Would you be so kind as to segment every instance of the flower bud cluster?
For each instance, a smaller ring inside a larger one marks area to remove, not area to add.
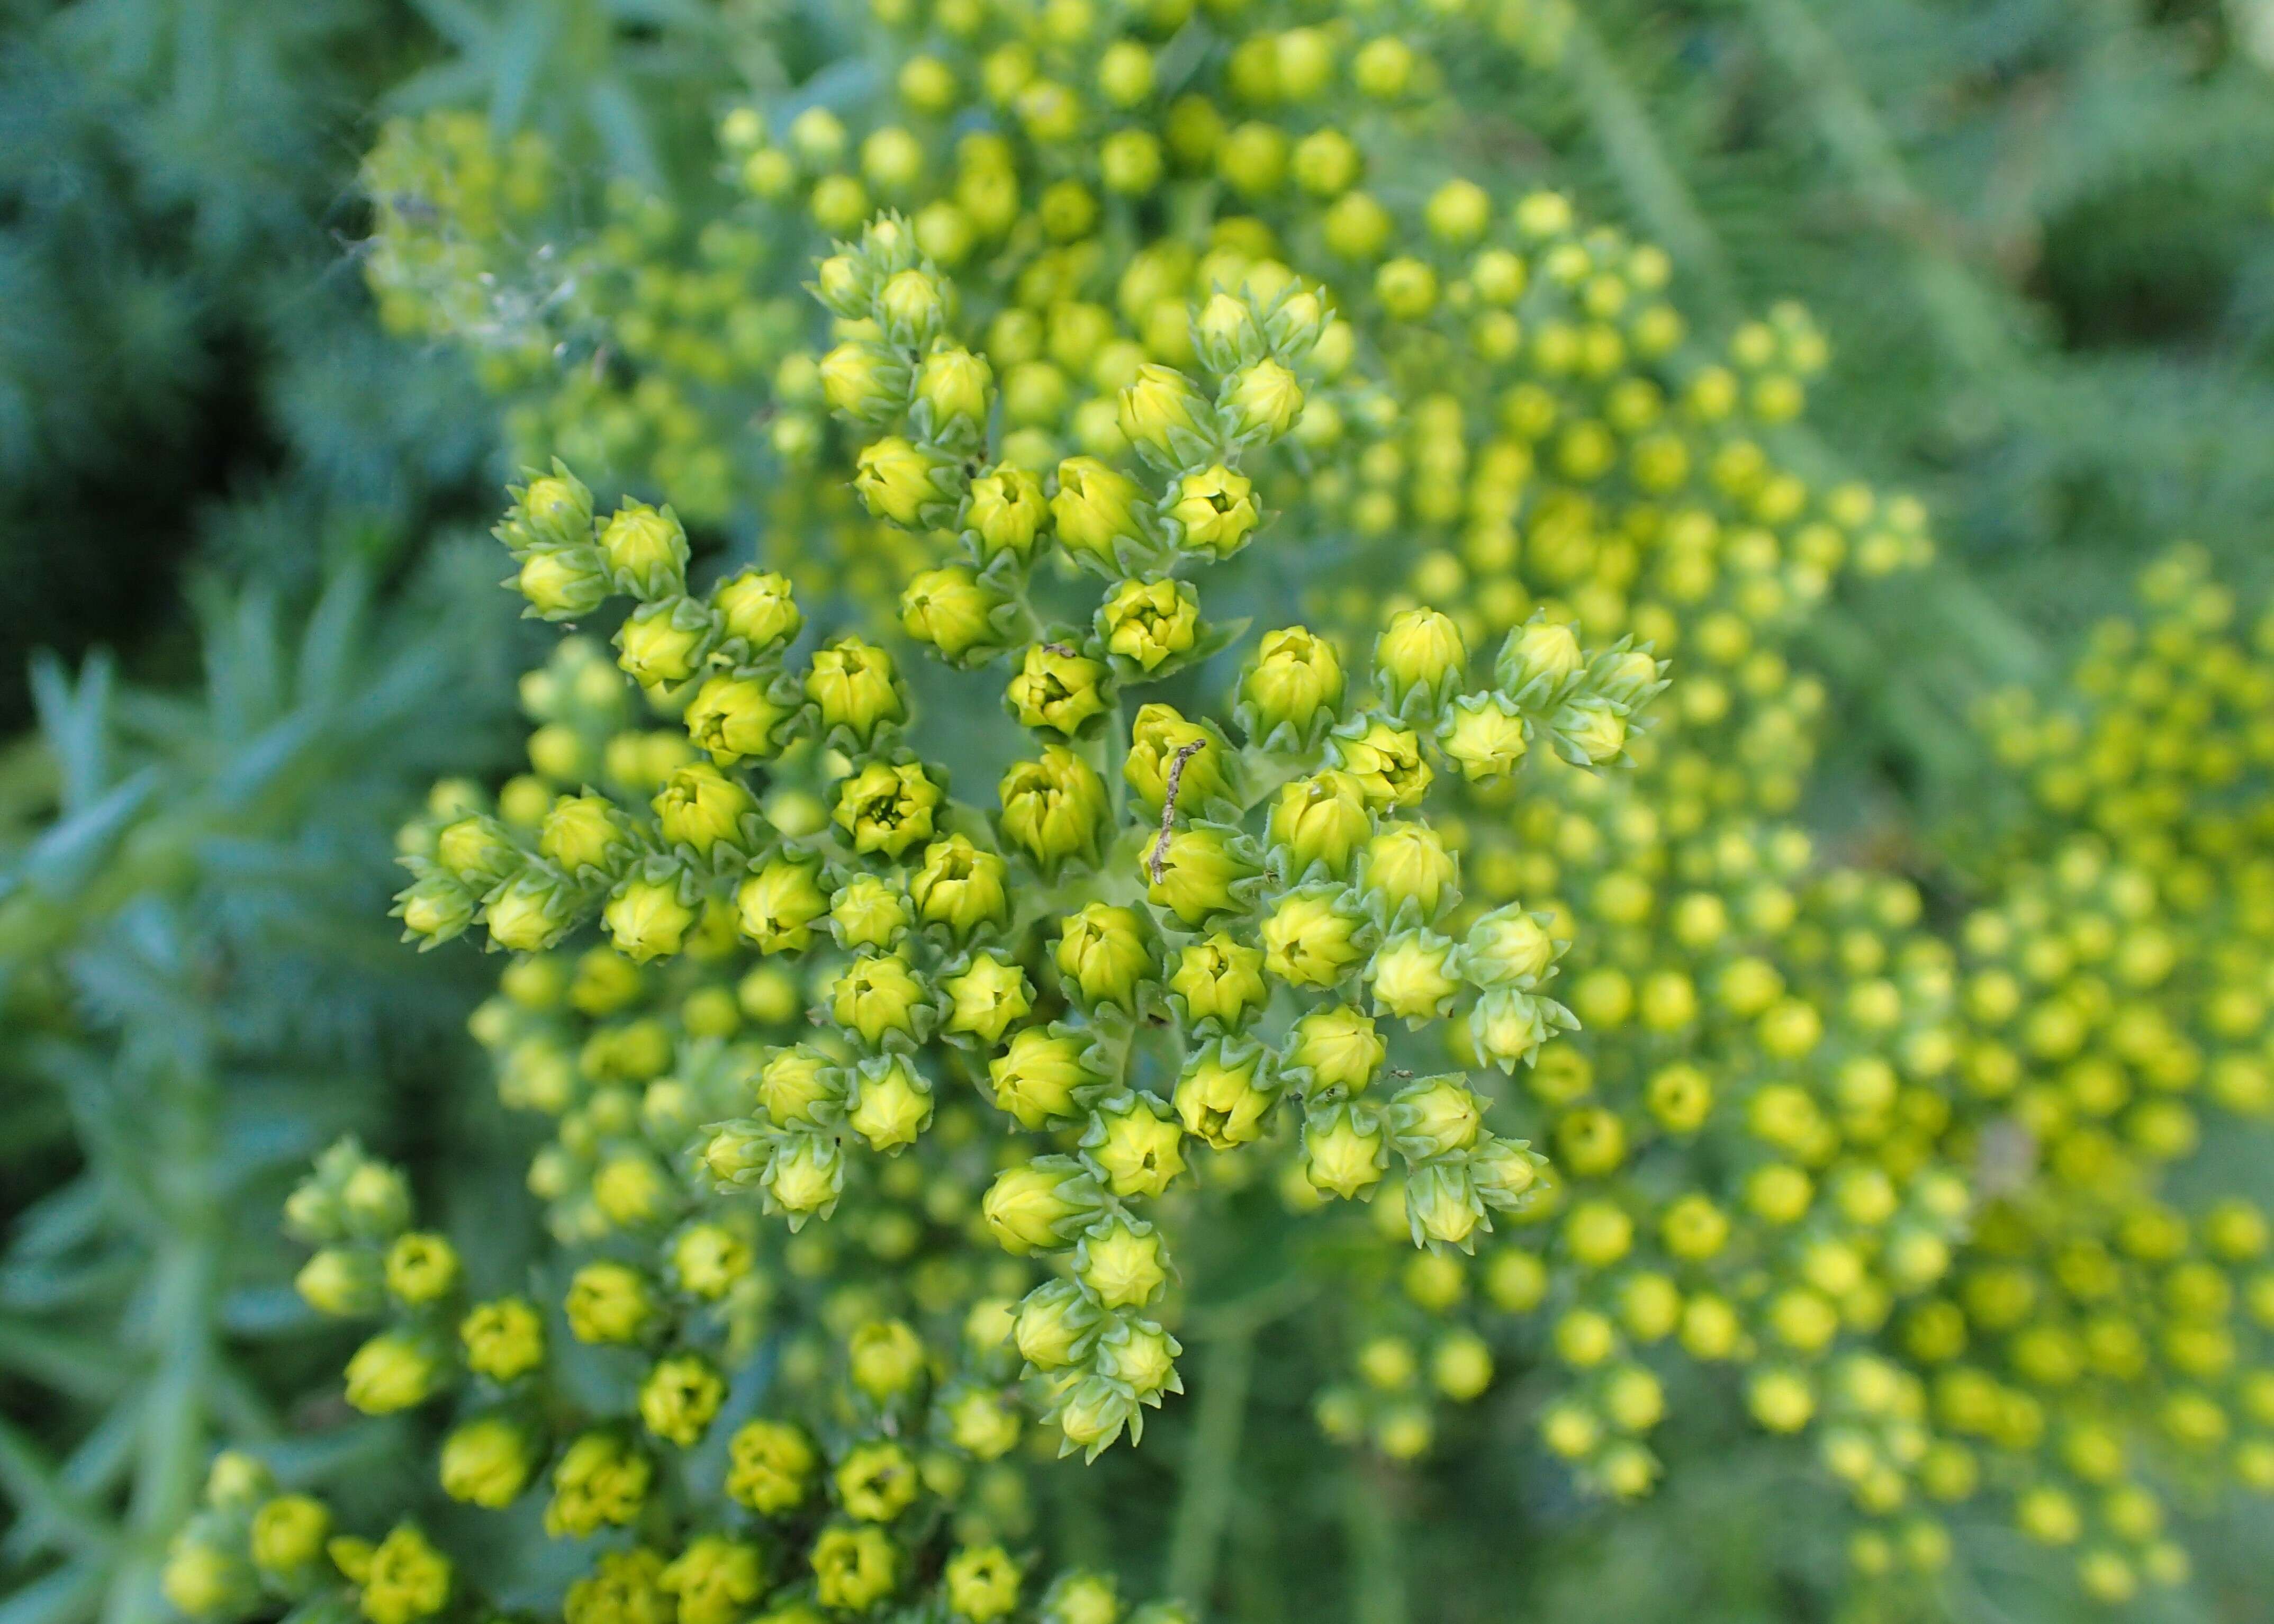
[[[637,1417],[589,1417],[551,1449],[537,1414],[489,1410],[460,1420],[442,1440],[439,1476],[450,1497],[501,1512],[534,1487],[553,1454],[546,1527],[555,1538],[629,1527],[635,1540],[588,1546],[561,1605],[568,1624],[673,1616],[688,1624],[795,1624],[902,1606],[978,1624],[1020,1617],[1180,1624],[1191,1615],[1175,1604],[1150,1603],[1123,1614],[1111,1577],[1074,1569],[1042,1584],[1005,1542],[1025,1526],[1021,1480],[1004,1457],[1019,1440],[1017,1415],[982,1378],[933,1387],[931,1355],[907,1325],[889,1320],[862,1325],[840,1342],[828,1379],[832,1401],[802,1419],[767,1413],[743,1417],[725,1440],[723,1507],[681,1507],[666,1492],[660,1448],[695,1441],[670,1429],[706,1392],[692,1355],[661,1360],[640,1390]],[[410,1518],[375,1539],[348,1533],[324,1499],[281,1490],[269,1467],[248,1455],[225,1450],[214,1461],[201,1507],[169,1544],[161,1583],[169,1602],[192,1619],[237,1621],[290,1607],[388,1624],[492,1613],[477,1561],[463,1563]],[[574,1403],[557,1391],[540,1410],[553,1423],[570,1424]]]
[[[532,1173],[564,1242],[645,1258],[683,1232],[695,1279],[730,1235],[780,1275],[769,1311],[842,1319],[855,1275],[938,1345],[947,1319],[994,1303],[1017,1369],[998,1378],[1074,1447],[1101,1448],[1176,1384],[1176,1335],[1207,1286],[1183,1237],[1263,1183],[1331,1239],[1348,1377],[1319,1398],[1328,1432],[1405,1460],[1510,1368],[1534,1367],[1539,1437],[1588,1486],[1624,1498],[1652,1488],[1670,1408],[1721,1402],[1803,1444],[1856,1512],[1857,1570],[1893,1584],[1929,1584],[1986,1504],[2109,1604],[2185,1578],[2173,1508],[2274,1480],[2264,1196],[2235,1186],[2218,1145],[2274,1108],[2265,1037],[2270,640],[2185,552],[2150,572],[2146,620],[2103,628],[2061,700],[1999,699],[1984,728],[2029,805],[1905,861],[1925,882],[1825,864],[1793,819],[1825,726],[1826,685],[1793,665],[1793,636],[1834,592],[1931,553],[1920,505],[1828,478],[1796,426],[1826,342],[1797,306],[1709,337],[1677,313],[1668,257],[1502,174],[1442,169],[1446,66],[1484,26],[1457,8],[1302,19],[1226,6],[1171,48],[1185,8],[986,7],[885,7],[888,90],[853,109],[731,109],[718,132],[732,210],[613,194],[574,297],[531,316],[546,338],[493,371],[526,453],[671,499],[603,519],[564,471],[531,480],[501,530],[537,614],[582,620],[629,594],[625,677],[579,638],[533,683],[531,771],[488,794],[448,784],[406,836],[412,932],[435,939],[480,925],[520,957],[484,1023],[508,1097],[558,1120]],[[433,123],[389,132],[456,229],[381,210],[391,265],[464,240],[478,255],[374,276],[406,320],[482,338],[464,291],[528,226],[481,192],[501,160]],[[761,516],[773,568],[857,639],[731,647],[724,600],[693,591],[671,515]],[[934,719],[983,682],[1020,730],[920,720],[897,672],[904,638],[970,673],[922,685]],[[1501,7],[1494,29],[1552,52],[1557,6]],[[349,1239],[337,1292],[368,1302],[372,1243]],[[599,912],[616,946],[584,952],[564,932]],[[1638,732],[1668,654],[1683,678]],[[760,1315],[744,1284],[704,1311]]]

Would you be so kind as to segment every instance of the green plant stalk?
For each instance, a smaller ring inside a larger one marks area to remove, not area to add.
[[[1917,296],[1948,357],[1972,382],[2009,398],[2025,367],[2010,327],[1974,274],[1956,254],[1929,200],[1912,184],[1898,147],[1850,72],[1839,48],[1801,0],[1745,0],[1765,48],[1790,78],[1830,155],[1875,219],[1902,244]]]
[[[1347,1456],[1342,1473],[1342,1511],[1350,1564],[1352,1624],[1406,1624],[1409,1615],[1397,1522],[1391,1497],[1394,1487],[1382,1464],[1364,1455]]]
[[[1593,121],[1598,142],[1639,219],[1698,287],[1707,314],[1721,324],[1734,320],[1738,312],[1736,280],[1720,239],[1659,139],[1647,110],[1592,21],[1576,6],[1570,12],[1563,59]]]
[[[1193,1410],[1191,1440],[1184,1467],[1181,1492],[1172,1525],[1166,1572],[1166,1591],[1204,1610],[1214,1588],[1224,1530],[1233,1506],[1239,1455],[1253,1374],[1254,1331],[1251,1325],[1236,1324],[1209,1341],[1198,1370],[1200,1389]]]
[[[169,1616],[156,1588],[167,1540],[194,1507],[205,1461],[205,1402],[215,1361],[213,1326],[222,1237],[213,1160],[215,1105],[212,1080],[201,1072],[175,1072],[162,1142],[171,1168],[160,1177],[171,1188],[166,1234],[158,1243],[149,1297],[154,1357],[127,1522],[130,1545],[110,1583],[102,1613],[104,1624],[157,1624]]]

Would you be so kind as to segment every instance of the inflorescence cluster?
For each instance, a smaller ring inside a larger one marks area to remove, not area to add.
[[[485,1507],[544,1492],[550,1532],[631,1529],[568,1594],[571,1621],[851,1613],[936,1593],[951,1617],[1116,1618],[1095,1575],[1024,1584],[1026,1435],[1095,1455],[1174,1391],[1194,1239],[1255,1218],[1239,1192],[1275,1192],[1334,1301],[1311,1320],[1344,1372],[1314,1402],[1330,1438],[1410,1462],[1510,1363],[1553,1372],[1530,1419],[1584,1484],[1632,1498],[1668,1471],[1651,1440],[1678,1395],[1728,1392],[1764,1430],[1800,1439],[1854,1505],[1858,1573],[1901,1583],[1951,1560],[1954,1508],[1991,1500],[2108,1603],[2187,1575],[2169,1510],[2225,1484],[2274,1491],[2274,1295],[2266,1216],[2204,1152],[2220,1124],[2268,1116],[2270,653],[2187,553],[2150,572],[2149,624],[2105,628],[2063,696],[1991,706],[1985,732],[2029,809],[1931,876],[1826,861],[1795,818],[1828,705],[1789,650],[1839,582],[1916,566],[1931,552],[1919,506],[1832,478],[1797,425],[1825,341],[1793,307],[1706,343],[1676,310],[1668,257],[1504,175],[1449,167],[1442,55],[1510,19],[1431,8],[877,1],[874,95],[728,109],[713,189],[665,199],[617,182],[578,233],[579,184],[537,143],[446,113],[392,124],[368,163],[380,231],[368,273],[393,325],[472,348],[530,475],[500,529],[531,614],[577,627],[523,683],[530,769],[494,790],[447,782],[405,834],[404,924],[426,944],[472,931],[512,956],[475,1024],[508,1103],[550,1119],[529,1176],[564,1254],[542,1295],[470,1300],[447,1240],[411,1231],[399,1180],[343,1149],[294,1204],[316,1306],[390,1319],[347,1372],[363,1410],[452,1404],[441,1486]],[[389,1624],[440,1612],[451,1566],[410,1523],[370,1547],[235,1465],[179,1550],[176,1600],[215,1616],[324,1589]],[[301,1530],[290,1562],[262,1559],[264,1520]]]

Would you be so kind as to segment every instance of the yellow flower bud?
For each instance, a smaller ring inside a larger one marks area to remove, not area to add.
[[[707,856],[719,846],[737,844],[747,838],[743,821],[757,816],[757,801],[745,786],[708,763],[695,763],[676,770],[651,801],[663,840],[690,848],[698,855]]]
[[[1410,931],[1390,938],[1378,949],[1367,970],[1377,1011],[1419,1023],[1446,1013],[1460,984],[1451,970],[1452,943],[1427,931]]]
[[[448,1603],[454,1574],[453,1563],[438,1551],[415,1528],[399,1524],[372,1551],[361,1586],[360,1610],[370,1624],[408,1624],[440,1613]]]
[[[1078,1245],[1074,1264],[1075,1276],[1108,1311],[1142,1306],[1166,1288],[1167,1274],[1161,1237],[1151,1227],[1116,1219],[1085,1235]]]
[[[599,548],[618,586],[645,601],[683,592],[689,550],[684,530],[668,507],[660,511],[636,502],[625,504],[610,520],[599,537]]]
[[[864,1524],[855,1527],[835,1524],[824,1528],[815,1539],[809,1557],[815,1575],[816,1596],[824,1607],[852,1613],[869,1612],[897,1590],[900,1553],[889,1535],[880,1526]]]
[[[712,591],[711,605],[720,621],[726,639],[742,643],[749,655],[756,656],[794,638],[803,621],[787,579],[781,575],[747,570],[721,581]]]
[[[695,606],[683,597],[643,605],[619,629],[614,639],[621,669],[644,688],[669,688],[688,680],[697,672],[711,641],[713,628],[707,620],[682,614],[682,611]]]
[[[964,972],[942,978],[941,986],[951,1004],[942,1029],[949,1033],[967,1034],[990,1045],[998,1041],[1006,1029],[1032,1012],[1032,991],[1022,969],[993,955],[979,955]]]
[[[1172,1363],[1182,1347],[1156,1323],[1141,1320],[1116,1326],[1101,1337],[1096,1357],[1100,1372],[1128,1386],[1140,1402],[1157,1406],[1163,1392],[1184,1390]]]
[[[543,1324],[533,1305],[520,1298],[508,1297],[476,1305],[461,1321],[459,1334],[470,1370],[499,1384],[510,1382],[542,1365],[546,1353]]]
[[[887,881],[870,875],[857,876],[840,888],[830,901],[831,928],[842,946],[890,948],[909,927],[912,918],[908,898]]]
[[[981,553],[988,558],[1006,553],[1021,560],[1030,556],[1051,512],[1039,480],[1025,470],[1005,466],[990,470],[973,481],[964,522],[976,538]]]
[[[1048,1157],[1007,1169],[997,1177],[982,1202],[982,1214],[991,1233],[1005,1250],[1019,1255],[1060,1247],[1096,1209],[1099,1198],[1093,1184],[1076,1164],[1064,1157]]]
[[[943,1576],[943,1586],[950,1612],[972,1624],[994,1624],[1016,1611],[1020,1591],[1020,1568],[1000,1545],[988,1545],[959,1549],[949,1558]]]
[[[927,846],[921,867],[910,883],[910,892],[924,922],[944,925],[960,936],[986,924],[1001,922],[1007,917],[1006,870],[1001,857],[979,849],[962,835],[953,835]]]
[[[1387,261],[1376,271],[1374,293],[1386,314],[1400,321],[1419,321],[1427,317],[1437,306],[1439,291],[1435,271],[1424,261],[1410,257],[1398,257]]]
[[[913,530],[939,521],[951,508],[958,486],[955,465],[947,456],[899,436],[888,436],[864,446],[855,458],[855,488],[872,515]]]
[[[920,1337],[904,1320],[871,1320],[856,1328],[847,1341],[848,1363],[854,1385],[879,1405],[915,1391],[926,1374],[926,1353]]]
[[[1529,748],[1529,726],[1521,714],[1495,695],[1457,698],[1440,722],[1437,735],[1441,747],[1471,783],[1503,776],[1515,769]]]
[[[542,549],[528,553],[521,560],[514,583],[537,615],[546,620],[576,620],[591,614],[608,599],[611,583],[601,556],[587,545]]]
[[[1053,958],[1068,990],[1088,1004],[1109,1003],[1133,1006],[1138,983],[1150,973],[1153,963],[1136,915],[1128,909],[1095,902],[1064,921]]]
[[[1241,696],[1254,716],[1257,733],[1267,735],[1284,725],[1302,733],[1322,717],[1329,716],[1343,696],[1344,679],[1340,660],[1332,645],[1299,626],[1265,633],[1259,643],[1257,660],[1242,682]]]
[[[530,1442],[521,1428],[504,1417],[493,1416],[471,1421],[453,1430],[443,1441],[440,1459],[440,1478],[442,1488],[452,1499],[497,1510],[510,1505],[527,1485],[535,1462]]]
[[[457,1251],[445,1237],[429,1233],[410,1233],[398,1237],[388,1249],[383,1267],[387,1289],[399,1302],[412,1308],[431,1305],[452,1295],[459,1285],[462,1272]]]
[[[368,1253],[339,1247],[328,1247],[315,1252],[297,1274],[294,1283],[298,1295],[320,1313],[342,1318],[358,1317],[374,1312],[381,1304],[381,1271]]]
[[[1050,511],[1061,545],[1075,559],[1112,564],[1117,559],[1121,544],[1142,540],[1144,535],[1136,512],[1142,496],[1135,483],[1092,457],[1073,457],[1059,463],[1058,470],[1058,492],[1050,500]]]
[[[1012,1338],[1020,1357],[1040,1371],[1061,1370],[1079,1358],[1096,1327],[1098,1315],[1073,1282],[1060,1279],[1035,1289],[1018,1304]]]
[[[1263,1004],[1266,993],[1261,974],[1263,957],[1261,950],[1241,944],[1220,931],[1184,948],[1167,983],[1169,990],[1184,997],[1190,1019],[1196,1021],[1216,1020],[1228,1026],[1238,1026]]]
[[[932,1120],[933,1102],[930,1085],[899,1055],[864,1061],[857,1071],[847,1122],[875,1150],[892,1154],[915,1142]]]
[[[1252,872],[1232,854],[1224,835],[1206,827],[1178,829],[1164,844],[1149,845],[1139,856],[1139,868],[1147,883],[1147,898],[1156,906],[1167,907],[1186,926],[1196,925],[1216,913],[1229,911],[1236,906],[1234,888]]]
[[[919,573],[909,583],[900,600],[901,624],[911,637],[936,647],[950,659],[958,659],[993,640],[992,614],[1005,600],[984,586],[968,569],[952,567]]]
[[[927,1002],[924,989],[906,960],[892,954],[868,954],[851,960],[840,973],[830,989],[831,1015],[840,1026],[856,1034],[870,1049],[879,1046],[887,1034],[911,1038],[917,1033],[920,1011]]]
[[[1167,468],[1188,463],[1207,454],[1212,437],[1211,407],[1206,397],[1181,371],[1169,366],[1148,362],[1140,366],[1135,380],[1119,393],[1117,421],[1124,437],[1140,451]]]
[[[369,1339],[351,1357],[345,1369],[346,1402],[367,1415],[385,1415],[418,1405],[434,1392],[442,1372],[439,1361],[424,1343],[405,1333],[388,1332]]]
[[[715,1223],[696,1223],[681,1231],[673,1240],[669,1252],[672,1272],[683,1289],[705,1301],[719,1301],[750,1273],[755,1262],[749,1244],[732,1232]]]
[[[824,397],[833,410],[859,421],[879,424],[889,422],[905,405],[909,376],[906,365],[882,345],[855,339],[838,345],[822,358],[818,370]]]
[[[1091,1159],[1104,1174],[1112,1194],[1125,1198],[1158,1195],[1185,1172],[1181,1127],[1161,1116],[1147,1096],[1124,1095],[1121,1103],[1093,1114],[1091,1128],[1082,1142]]]
[[[764,1592],[764,1564],[757,1547],[719,1535],[704,1535],[691,1541],[684,1552],[656,1575],[657,1588],[675,1598],[678,1624],[730,1624],[748,1615],[751,1605]]]
[[[1334,986],[1366,956],[1358,941],[1359,923],[1338,910],[1332,892],[1298,890],[1280,898],[1261,928],[1267,969],[1294,986],[1324,989]]]
[[[1407,1182],[1405,1201],[1410,1229],[1417,1245],[1429,1240],[1466,1248],[1481,1218],[1479,1205],[1465,1169],[1434,1165],[1422,1168]]]
[[[1200,620],[1198,597],[1187,583],[1166,578],[1151,582],[1126,580],[1108,595],[1096,614],[1096,629],[1109,650],[1149,673],[1195,646]]]
[[[1031,1026],[1014,1034],[1005,1052],[989,1063],[990,1092],[997,1106],[1029,1130],[1040,1130],[1054,1120],[1065,1120],[1075,1115],[1078,1092],[1095,1080],[1082,1062],[1083,1041],[1076,1036],[1055,1034],[1042,1026]]]
[[[1368,841],[1363,854],[1360,887],[1369,904],[1380,908],[1387,917],[1412,911],[1427,920],[1457,896],[1458,864],[1432,825],[1421,823],[1401,822],[1387,824]]]
[[[677,1354],[657,1362],[643,1382],[637,1400],[643,1424],[651,1433],[681,1447],[693,1447],[701,1439],[725,1398],[725,1382],[718,1372],[698,1354]]]
[[[1476,1144],[1481,1127],[1481,1111],[1474,1094],[1455,1078],[1442,1077],[1420,1080],[1400,1090],[1390,1101],[1390,1118],[1400,1138],[1417,1156],[1445,1156],[1466,1151]]]
[[[653,1470],[651,1463],[623,1438],[611,1432],[591,1432],[571,1443],[553,1473],[554,1492],[545,1516],[546,1532],[553,1538],[588,1536],[604,1526],[625,1526],[636,1521],[645,1505]]]
[[[287,1576],[304,1576],[322,1556],[333,1525],[331,1512],[321,1501],[305,1494],[286,1494],[268,1500],[256,1510],[251,1525],[249,1546],[252,1562],[265,1573]]]
[[[1016,763],[1005,774],[998,791],[1003,808],[999,821],[1004,837],[1046,866],[1062,859],[1093,851],[1109,808],[1104,784],[1088,763],[1065,747],[1046,746],[1040,760]]]
[[[1387,1055],[1387,1044],[1369,1016],[1348,1004],[1316,1008],[1297,1021],[1289,1035],[1285,1064],[1309,1071],[1311,1092],[1336,1089],[1355,1094],[1367,1087]]]
[[[819,1463],[817,1451],[802,1432],[787,1423],[756,1419],[739,1428],[729,1441],[727,1490],[731,1498],[763,1515],[777,1516],[800,1507],[808,1495]]]
[[[1226,787],[1220,744],[1208,728],[1187,721],[1170,705],[1156,703],[1141,707],[1132,725],[1132,748],[1124,768],[1125,781],[1146,803],[1156,808],[1164,803],[1169,776],[1177,773],[1178,807],[1188,808],[1224,793]]]
[[[1379,1183],[1385,1165],[1386,1138],[1376,1121],[1345,1106],[1336,1106],[1307,1116],[1303,1132],[1304,1171],[1311,1184],[1344,1199],[1355,1199]]]
[[[983,428],[989,417],[993,389],[993,372],[987,360],[959,347],[937,349],[920,364],[915,375],[915,397],[930,408],[934,432],[943,432],[960,425],[968,430]]]
[[[1187,1132],[1221,1151],[1256,1139],[1262,1131],[1262,1119],[1276,1096],[1263,1079],[1263,1056],[1260,1050],[1235,1052],[1215,1041],[1196,1051],[1184,1067],[1174,1093],[1173,1104]]]
[[[1276,361],[1266,357],[1239,370],[1226,380],[1221,405],[1236,439],[1272,440],[1286,434],[1302,413],[1305,395],[1293,373]]]
[[[915,843],[930,839],[935,831],[934,815],[943,798],[939,787],[932,782],[920,763],[872,761],[840,786],[833,819],[852,838],[856,852],[896,858]]]
[[[674,956],[681,951],[688,930],[697,921],[695,910],[680,900],[678,882],[634,879],[621,886],[603,910],[603,921],[617,951],[638,964],[655,958]]]
[[[915,1462],[902,1445],[886,1438],[861,1442],[849,1451],[833,1475],[840,1504],[847,1514],[867,1522],[889,1522],[912,1504],[922,1485]]]
[[[1223,559],[1241,549],[1260,522],[1261,514],[1254,497],[1252,482],[1245,476],[1219,464],[1182,476],[1167,514],[1178,524],[1179,545]]]
[[[1063,647],[1038,643],[1028,647],[1020,671],[1010,683],[1007,695],[1012,710],[1022,726],[1050,729],[1071,737],[1108,708],[1107,669],[1102,663]]]
[[[1512,985],[1526,989],[1537,985],[1553,966],[1563,945],[1551,937],[1543,919],[1513,904],[1485,914],[1472,925],[1463,944],[1461,957],[1463,973],[1481,985]]]
[[[634,1342],[646,1330],[658,1309],[645,1279],[626,1265],[604,1261],[585,1266],[573,1275],[564,1306],[572,1333],[582,1342],[615,1344]]]

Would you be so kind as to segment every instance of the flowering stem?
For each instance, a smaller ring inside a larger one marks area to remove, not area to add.
[[[1239,1324],[1209,1341],[1201,1360],[1191,1440],[1185,1462],[1182,1489],[1172,1525],[1166,1577],[1166,1590],[1204,1612],[1215,1583],[1222,1535],[1233,1503],[1237,1463],[1253,1369],[1254,1329],[1251,1324]]]
[[[1350,1455],[1343,1473],[1343,1513],[1351,1559],[1351,1589],[1353,1624],[1405,1624],[1409,1615],[1393,1496],[1395,1487],[1382,1463],[1367,1455]]]
[[[156,1583],[166,1541],[194,1507],[205,1446],[205,1397],[212,1383],[214,1355],[210,1320],[220,1250],[211,1168],[212,1085],[192,1066],[183,1066],[172,1078],[173,1100],[161,1103],[170,1131],[165,1136],[175,1175],[160,1184],[174,1197],[150,1280],[151,1323],[159,1331],[150,1383],[144,1396],[141,1437],[128,1518],[131,1548],[112,1580],[103,1612],[104,1624],[144,1624],[162,1616]]]

